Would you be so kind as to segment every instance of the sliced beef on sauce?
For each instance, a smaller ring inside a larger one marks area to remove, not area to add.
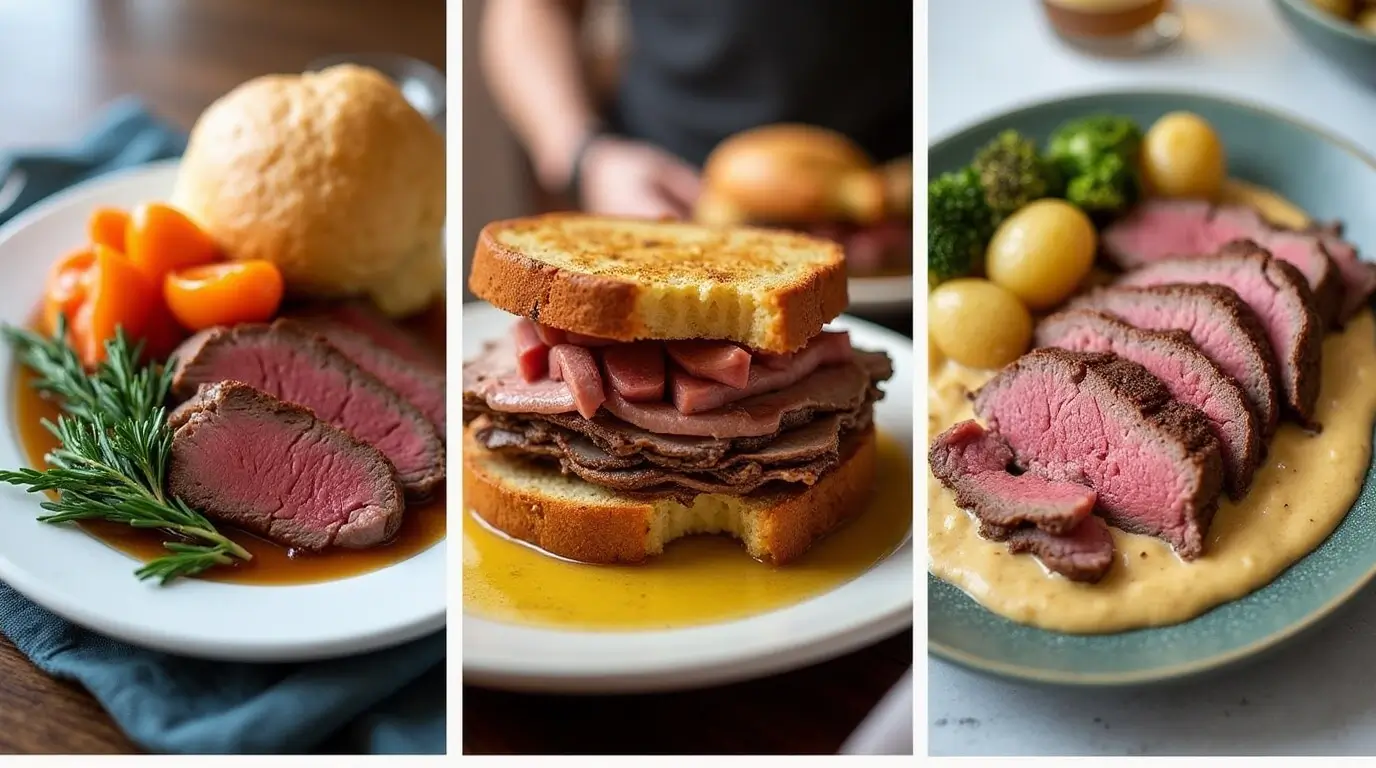
[[[1273,257],[1294,266],[1304,278],[1314,296],[1320,319],[1326,326],[1337,322],[1343,302],[1344,282],[1337,265],[1325,246],[1323,236],[1315,233],[1277,229],[1264,220],[1254,209],[1241,206],[1212,206],[1208,202],[1157,200],[1141,204],[1133,212],[1106,228],[1102,238],[1104,250],[1115,264],[1126,270],[1177,257],[1198,257],[1215,253],[1231,242],[1248,239],[1268,251]]]
[[[1337,233],[1321,232],[1319,236],[1326,250],[1336,265],[1344,284],[1341,307],[1338,314],[1338,321],[1346,321],[1366,306],[1376,287],[1376,264],[1361,260],[1355,246],[1341,238],[1341,228]]]
[[[1092,513],[1096,500],[1096,493],[1086,486],[1068,482],[1053,482],[1031,473],[1013,474],[1008,470],[1014,462],[1012,450],[997,436],[988,432],[975,421],[968,420],[954,425],[936,438],[929,449],[929,465],[934,476],[955,494],[957,505],[972,512],[981,523],[1005,534],[1022,525],[1033,525],[1053,535],[1062,535],[1070,532]]]
[[[192,396],[201,385],[228,380],[241,381],[280,399],[310,408],[318,418],[377,448],[391,462],[404,489],[411,498],[427,497],[445,480],[445,453],[442,439],[427,418],[380,381],[361,369],[326,341],[295,321],[279,320],[271,324],[242,324],[231,328],[217,327],[195,334],[175,350],[176,365],[172,392],[178,399]]]
[[[1078,352],[1112,353],[1139,364],[1161,381],[1176,400],[1196,407],[1206,416],[1222,450],[1226,484],[1231,498],[1240,499],[1245,495],[1262,454],[1262,431],[1241,387],[1225,374],[1196,347],[1189,335],[1181,331],[1153,331],[1136,328],[1107,314],[1087,309],[1062,311],[1043,320],[1036,329],[1034,344],[1040,347],[1056,347]]]
[[[1118,286],[1149,287],[1162,285],[1211,283],[1230,287],[1257,315],[1266,331],[1278,364],[1282,393],[1286,407],[1301,425],[1314,428],[1313,415],[1318,393],[1322,347],[1322,327],[1309,289],[1302,276],[1289,264],[1272,258],[1256,244],[1249,241],[1239,241],[1225,246],[1216,256],[1207,258],[1174,258],[1156,262],[1126,274],[1117,281]]]
[[[415,358],[423,353],[418,350],[410,350],[405,346],[408,340],[400,329],[394,329],[391,336],[381,343],[377,340],[385,331],[375,328],[372,335],[330,315],[306,316],[301,322],[314,332],[319,334],[353,363],[375,377],[422,413],[443,439],[446,435],[446,381],[443,368],[429,356],[422,363]]]
[[[221,520],[292,548],[316,551],[332,547],[365,548],[383,544],[396,533],[404,514],[403,493],[386,458],[376,449],[317,419],[307,408],[286,403],[241,382],[220,382],[206,386],[175,412],[168,480],[169,491],[213,519]]]
[[[1175,401],[1165,386],[1140,365],[1113,355],[1040,348],[1027,354],[995,376],[974,395],[974,412],[1008,443],[1019,466],[1048,479],[1088,485],[1096,491],[1098,508],[1110,523],[1126,531],[1162,537],[1185,559],[1194,559],[1203,553],[1206,532],[1215,512],[1222,483],[1223,461],[1208,419],[1194,407]]]
[[[1098,516],[1089,515],[1076,528],[1064,535],[1053,535],[1035,527],[1025,527],[1009,530],[1004,538],[1011,553],[1032,553],[1050,570],[1060,574],[1073,581],[1094,583],[1100,581],[1111,568],[1115,553],[1112,535],[1106,522]]]
[[[1199,349],[1246,392],[1253,411],[1257,414],[1264,438],[1269,437],[1276,428],[1280,406],[1277,366],[1265,331],[1255,314],[1232,289],[1220,285],[1204,284],[1188,285],[1183,284],[1143,288],[1099,288],[1068,303],[1068,309],[1090,309],[1108,313],[1135,327],[1151,330],[1186,332]]]

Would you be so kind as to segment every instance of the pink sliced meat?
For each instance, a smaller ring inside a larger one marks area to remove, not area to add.
[[[627,400],[634,402],[659,401],[663,398],[666,380],[663,345],[655,342],[637,342],[610,346],[601,350],[602,360],[608,385]]]
[[[772,369],[784,369],[788,368],[794,357],[794,353],[784,353],[780,354],[761,352],[756,352],[752,354],[752,364],[757,364]]]
[[[550,347],[567,342],[567,334],[562,330],[539,324],[532,323],[534,326],[539,337],[546,345]]]
[[[851,360],[853,352],[847,332],[823,332],[800,351],[794,354],[787,367],[769,368],[762,366],[751,366],[746,386],[739,388],[693,376],[678,370],[673,371],[670,377],[672,399],[676,408],[683,414],[693,414],[711,410],[752,395],[779,390],[797,383],[821,366],[841,364]]]
[[[587,348],[571,344],[559,344],[549,350],[550,368],[557,368],[565,386],[571,393],[578,413],[585,418],[591,418],[606,399],[601,375],[596,360]]]
[[[527,382],[536,382],[546,377],[549,348],[541,338],[534,323],[527,319],[521,319],[514,324],[512,332],[518,371],[521,377]]]
[[[738,389],[745,387],[748,381],[752,357],[747,351],[732,343],[702,340],[669,341],[666,346],[670,357],[689,375],[723,384]]]

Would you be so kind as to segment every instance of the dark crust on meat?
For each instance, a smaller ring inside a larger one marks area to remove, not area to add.
[[[1342,324],[1341,312],[1344,304],[1345,284],[1335,261],[1321,241],[1316,244],[1324,257],[1324,266],[1316,283],[1311,285],[1301,272],[1295,268],[1301,279],[1310,289],[1315,309],[1323,329],[1332,330],[1340,329]],[[1294,266],[1277,258],[1277,262],[1293,267]]]
[[[400,527],[405,509],[402,488],[396,479],[393,466],[376,448],[358,440],[346,432],[315,418],[314,413],[305,407],[283,401],[248,385],[237,381],[223,381],[202,385],[194,396],[180,406],[169,420],[174,432],[173,440],[194,434],[207,414],[213,413],[229,398],[238,398],[276,418],[309,419],[323,432],[334,447],[369,465],[373,479],[378,484],[379,500],[386,511],[387,523],[379,538],[341,546],[360,548],[379,545],[391,539]],[[195,479],[183,478],[173,463],[168,474],[168,490],[175,498],[198,498]],[[252,532],[274,540],[285,546],[317,550],[322,548],[301,541],[278,539],[267,529],[253,527]],[[218,512],[211,505],[199,510],[214,519]],[[248,528],[243,520],[234,520],[232,524]]]
[[[929,467],[932,473],[953,495],[957,506],[970,512],[979,525],[982,535],[992,540],[1003,541],[1017,529],[1026,524],[1035,526],[1053,535],[1065,534],[1083,521],[1083,517],[1038,515],[1027,515],[1025,506],[1020,507],[1016,516],[1008,514],[1006,510],[991,510],[977,492],[976,484],[970,481],[985,473],[1004,472],[1013,464],[1013,454],[1006,442],[972,420],[957,423],[933,440],[928,453]],[[973,467],[968,463],[955,459],[957,444],[952,442],[952,435],[977,430],[978,438],[992,449],[992,459],[1000,465],[998,469]]]
[[[1191,303],[1201,301],[1213,307],[1217,316],[1229,326],[1229,335],[1251,360],[1254,376],[1248,381],[1239,381],[1260,423],[1264,438],[1269,438],[1276,429],[1281,405],[1279,397],[1280,385],[1278,367],[1265,330],[1257,316],[1233,289],[1226,286],[1206,283],[1136,287],[1120,286],[1099,288],[1070,303],[1069,308],[1092,308],[1113,314],[1115,296],[1138,296],[1150,301]],[[1267,451],[1263,442],[1262,455]]]
[[[998,431],[984,404],[1000,389],[1025,371],[1035,373],[1038,368],[1046,368],[1060,379],[1082,386],[1092,381],[1133,409],[1143,425],[1177,446],[1182,461],[1190,465],[1198,482],[1186,504],[1187,529],[1185,539],[1175,547],[1182,559],[1194,559],[1202,553],[1205,534],[1216,510],[1223,477],[1221,454],[1206,417],[1194,407],[1175,401],[1164,385],[1141,366],[1112,354],[1079,353],[1053,348],[1032,351],[1010,365],[975,394],[975,410]],[[1151,535],[1155,532],[1143,530],[1132,521],[1119,519],[1101,507],[1108,521],[1125,531]]]
[[[353,382],[388,403],[388,407],[413,426],[415,431],[426,443],[427,454],[435,458],[421,475],[400,479],[409,499],[415,501],[428,499],[445,480],[445,453],[444,442],[428,419],[413,406],[375,377],[360,368],[335,348],[322,336],[301,323],[290,319],[279,319],[270,324],[242,324],[231,327],[215,327],[200,332],[185,340],[174,352],[174,372],[171,392],[176,399],[193,397],[202,382],[188,381],[186,372],[206,350],[218,345],[232,345],[241,337],[271,335],[308,350],[320,366],[332,366],[345,370]]]
[[[1287,386],[1288,393],[1287,404],[1291,413],[1304,428],[1317,430],[1319,426],[1313,418],[1320,386],[1323,325],[1315,304],[1315,297],[1302,273],[1291,264],[1275,258],[1253,241],[1243,240],[1227,244],[1219,252],[1219,257],[1239,256],[1246,258],[1264,258],[1263,271],[1269,282],[1280,290],[1297,293],[1307,318],[1298,329],[1296,346],[1288,362],[1295,374]]]
[[[1221,428],[1220,446],[1227,444],[1232,450],[1224,454],[1225,474],[1230,497],[1237,500],[1244,497],[1262,457],[1262,437],[1256,417],[1239,385],[1224,373],[1200,351],[1189,334],[1182,330],[1158,331],[1136,328],[1107,313],[1089,309],[1069,309],[1044,319],[1037,327],[1034,343],[1038,346],[1053,346],[1055,329],[1059,326],[1074,328],[1087,326],[1101,335],[1110,334],[1151,351],[1163,351],[1186,362],[1214,397],[1229,405],[1235,421],[1241,421],[1241,445],[1234,445],[1233,435]]]
[[[1112,538],[1103,520],[1091,514],[1080,525],[1094,526],[1098,535],[1107,539],[1108,543],[1106,551],[1096,553],[1094,561],[1086,564],[1076,560],[1050,557],[1047,550],[1057,539],[1034,529],[1023,528],[1009,532],[1006,539],[1008,549],[1012,554],[1031,553],[1048,568],[1072,581],[1088,583],[1098,583],[1112,567],[1115,558]]]

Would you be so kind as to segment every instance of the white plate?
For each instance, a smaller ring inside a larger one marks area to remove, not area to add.
[[[463,629],[463,671],[465,683],[517,690],[582,693],[612,693],[658,691],[712,685],[771,674],[829,659],[873,642],[911,625],[913,620],[914,550],[910,537],[898,551],[857,578],[831,591],[793,606],[741,620],[670,631],[628,632],[565,631],[500,623],[465,614]],[[914,360],[910,339],[869,323],[843,316],[832,327],[849,330],[856,347],[886,351],[894,362],[894,377],[882,386],[887,395],[875,407],[875,424],[912,455]],[[483,342],[507,332],[514,317],[482,302],[463,306],[463,357],[468,360],[479,352]]]
[[[164,587],[134,579],[136,561],[74,528],[38,523],[38,499],[12,486],[0,484],[0,579],[47,609],[89,629],[138,645],[189,656],[229,660],[280,662],[347,655],[394,645],[436,631],[445,625],[445,548],[442,544],[380,571],[331,582],[297,586],[253,586],[186,580]],[[176,163],[161,163],[91,181],[39,204],[0,229],[0,322],[23,325],[40,299],[46,271],[56,258],[85,242],[87,216],[99,205],[130,206],[142,201],[168,198],[175,174]],[[15,468],[26,465],[13,428],[14,359],[10,345],[0,343],[0,374],[6,399],[0,429],[0,467]]]
[[[909,275],[879,277],[850,277],[848,282],[849,311],[869,316],[881,316],[903,312],[911,312],[913,308],[913,276]]]

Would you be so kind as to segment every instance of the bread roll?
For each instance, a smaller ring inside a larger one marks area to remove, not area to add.
[[[247,82],[212,104],[196,123],[174,187],[173,202],[199,222],[232,259],[269,259],[280,267],[290,296],[315,298],[369,297],[387,314],[400,317],[423,309],[444,292],[443,231],[445,219],[445,162],[443,138],[384,75],[366,68],[343,64],[313,74],[264,76]]]
[[[721,143],[708,158],[703,169],[703,192],[694,216],[705,223],[739,223],[746,220],[761,223],[788,224],[836,221],[870,225],[885,216],[885,181],[871,160],[856,144],[837,132],[807,125],[777,124],[744,131]]]

